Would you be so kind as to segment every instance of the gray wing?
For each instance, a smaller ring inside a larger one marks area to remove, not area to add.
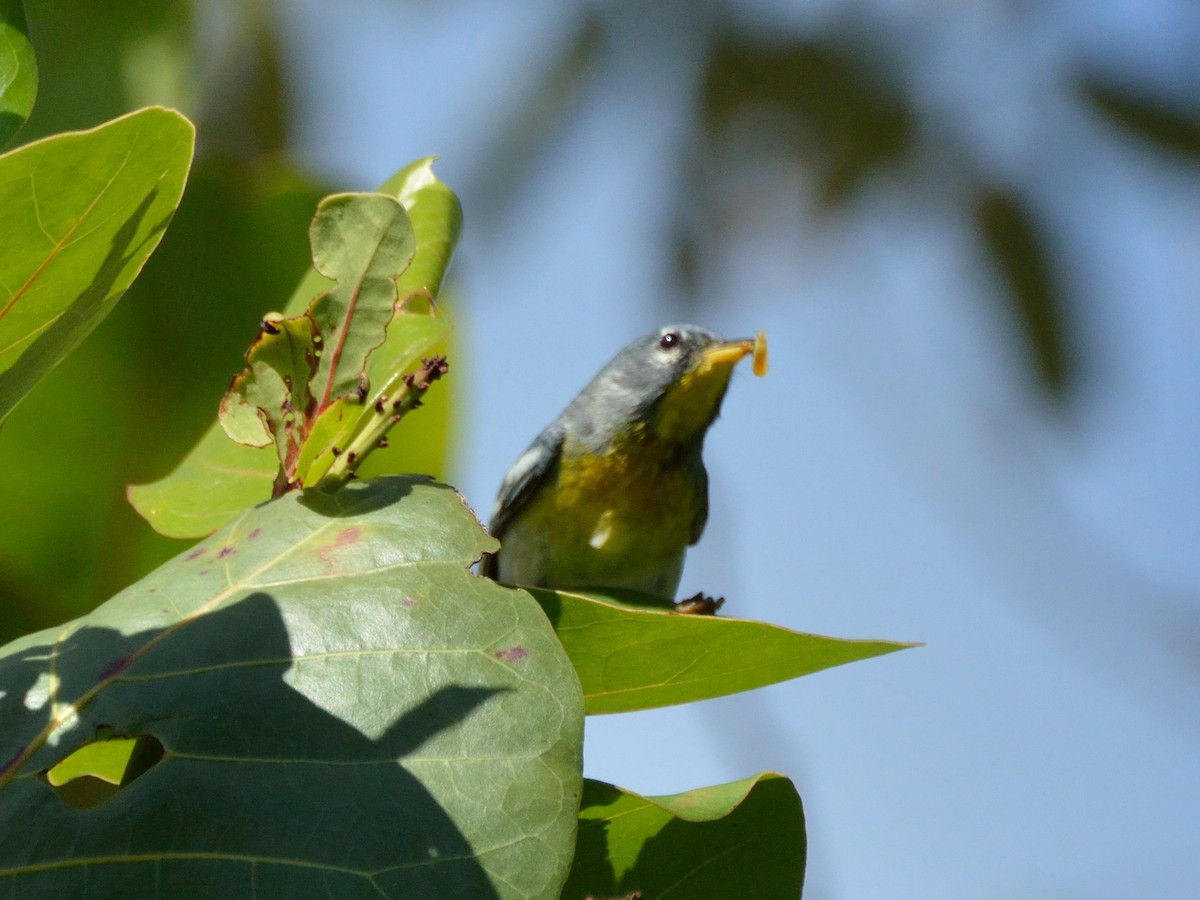
[[[695,545],[699,540],[706,525],[708,514],[708,479],[707,472],[699,455],[688,467],[688,480],[693,484],[696,506],[690,528],[689,537],[689,545]]]
[[[562,426],[552,425],[544,430],[512,466],[503,480],[491,513],[488,529],[492,536],[501,539],[513,519],[530,500],[546,480],[557,464],[560,457],[564,434]],[[486,577],[496,577],[497,565],[495,555],[485,556],[480,566],[480,574]]]

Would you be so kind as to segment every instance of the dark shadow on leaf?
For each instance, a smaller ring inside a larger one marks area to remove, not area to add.
[[[565,900],[624,896],[637,891],[647,898],[664,896],[703,897],[712,900],[731,900],[752,897],[756,900],[790,900],[801,895],[806,862],[806,839],[802,805],[791,783],[777,778],[760,781],[742,801],[721,818],[696,822],[669,816],[661,810],[646,817],[581,818],[573,866],[562,896]],[[624,796],[617,787],[587,780],[581,805],[584,811],[600,815]],[[621,854],[623,872],[617,876],[611,860],[613,849]],[[623,858],[637,846],[636,861]]]
[[[104,627],[83,627],[53,644],[46,638],[0,661],[0,760],[14,775],[0,790],[0,889],[11,883],[22,898],[81,896],[85,892],[114,896],[132,895],[154,880],[160,895],[178,898],[225,896],[449,897],[486,898],[497,896],[466,838],[405,762],[435,735],[462,722],[498,691],[462,685],[447,685],[413,701],[378,738],[371,738],[324,709],[287,682],[301,666],[321,666],[320,658],[294,663],[286,624],[273,597],[258,593],[168,632],[158,629],[127,635]],[[41,777],[48,768],[100,734],[123,736],[152,735],[166,749],[163,758],[106,802],[82,812],[61,801]],[[78,720],[62,728],[53,744],[41,734],[49,708],[45,688],[51,664],[60,682],[55,700],[79,705]]]
[[[127,265],[142,254],[142,249],[148,244],[153,245],[170,221],[170,213],[154,224],[138,244],[134,240],[141,223],[149,212],[159,192],[158,185],[152,187],[115,234],[108,252],[85,291],[24,350],[13,365],[0,374],[0,410],[13,405],[31,389],[39,379],[82,341],[99,323],[106,313],[103,306],[117,302],[112,296],[114,285]],[[23,302],[31,302],[28,293]]]
[[[299,502],[314,513],[332,518],[340,518],[350,515],[361,515],[391,506],[411,493],[415,486],[426,485],[452,490],[448,486],[436,484],[428,475],[405,475],[378,478],[365,482],[352,482],[343,486],[334,493],[313,489],[302,491]]]

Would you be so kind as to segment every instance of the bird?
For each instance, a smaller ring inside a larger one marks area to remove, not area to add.
[[[556,589],[620,589],[672,603],[679,584],[687,548],[699,540],[708,520],[708,477],[702,458],[704,438],[719,413],[735,365],[747,355],[753,355],[755,375],[766,373],[766,342],[760,331],[755,339],[727,340],[701,326],[671,323],[633,341],[617,353],[519,457],[504,477],[490,516],[489,531],[500,543],[499,551],[483,559],[479,574],[507,584]]]

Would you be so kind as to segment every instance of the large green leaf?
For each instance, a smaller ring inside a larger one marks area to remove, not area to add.
[[[0,157],[0,234],[4,234],[5,252],[0,258],[0,419],[4,418],[35,383],[85,338],[110,311],[156,247],[180,199],[191,158],[194,132],[190,123],[175,111],[152,107],[123,117],[93,130],[47,138]]]
[[[577,672],[583,687],[588,714],[624,712],[701,700],[765,686],[835,666],[880,655],[916,645],[886,641],[839,639],[797,632],[765,623],[715,616],[681,614],[576,592],[530,589],[545,610]]]
[[[393,477],[351,485],[334,494],[299,491],[249,511],[80,620],[15,641],[0,652],[0,893],[24,898],[90,896],[152,897],[556,897],[569,868],[581,786],[582,705],[577,681],[541,610],[524,594],[469,575],[469,563],[494,545],[451,489],[421,479]],[[55,792],[42,775],[86,744],[115,737],[137,737],[162,749],[112,797],[83,812]]]
[[[0,0],[0,146],[6,144],[25,122],[33,106],[37,85],[37,68],[32,46],[29,40],[22,0]]]
[[[171,474],[155,482],[129,488],[130,503],[161,533],[175,537],[199,537],[214,531],[241,510],[269,496],[279,463],[272,449],[255,449],[235,445],[215,422]],[[379,192],[397,196],[409,215],[417,248],[412,262],[395,284],[401,303],[419,294],[436,299],[461,227],[461,209],[455,195],[433,174],[431,157],[411,163],[382,185]],[[367,360],[367,376],[374,393],[387,390],[404,373],[446,340],[450,328],[442,317],[401,312],[389,327],[384,341]],[[445,445],[446,416],[430,420],[441,426],[433,435],[422,429],[419,440],[410,440],[415,431],[406,421],[391,443],[397,449],[372,455],[363,473],[429,469],[430,448],[437,450]],[[312,268],[301,280],[282,311],[285,315],[300,315],[316,295],[330,288],[331,281]]]
[[[777,900],[797,900],[802,890],[806,858],[806,840],[803,813],[799,796],[788,779],[770,772],[747,779],[665,797],[644,797],[601,782],[585,781],[575,860],[562,897],[566,900],[623,896],[636,892],[642,897],[657,900]]]

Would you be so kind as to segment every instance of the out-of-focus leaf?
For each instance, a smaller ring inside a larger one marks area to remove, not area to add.
[[[1191,115],[1105,80],[1084,76],[1078,83],[1083,96],[1098,110],[1107,117],[1140,138],[1171,152],[1185,156],[1194,161],[1200,160],[1200,115],[1194,102],[1190,111]]]
[[[74,623],[23,638],[0,650],[0,849],[0,886],[23,896],[102,896],[183,898],[263,896],[555,898],[567,874],[577,821],[583,712],[578,683],[541,610],[523,593],[469,575],[468,565],[494,546],[453,490],[418,479],[393,477],[348,486],[335,494],[295,492],[244,513],[226,527]],[[154,738],[163,755],[113,796],[83,813],[57,796],[40,776],[88,743],[111,736]]]
[[[1061,397],[1069,387],[1072,374],[1067,333],[1064,324],[1063,301],[1052,271],[1049,254],[1030,214],[1015,196],[1002,190],[983,189],[976,199],[975,213],[979,229],[993,263],[997,268],[1012,300],[1016,320],[1025,336],[1039,380],[1051,395]]]
[[[768,138],[777,140],[786,136],[796,157],[814,168],[825,200],[833,204],[848,195],[872,169],[898,159],[909,147],[912,115],[899,94],[889,89],[864,60],[834,43],[750,40],[730,28],[719,30],[708,54],[701,93],[702,114],[709,133],[720,129],[747,111],[767,112],[782,128]]]
[[[152,108],[125,116],[91,131],[57,136],[27,145],[0,158],[0,233],[6,236],[5,254],[0,259],[0,419],[4,418],[41,377],[73,350],[111,310],[157,245],[178,204],[191,160],[194,132],[189,122],[173,110]]]
[[[722,696],[787,680],[846,663],[874,657],[916,645],[885,641],[844,640],[797,632],[765,623],[708,615],[684,615],[609,598],[572,592],[529,589],[545,610],[577,672],[583,686],[586,710],[590,714],[634,711]]]
[[[22,136],[32,138],[90,127],[141,106],[164,105],[191,115],[195,110],[184,74],[191,70],[192,4],[189,0],[126,0],[101,6],[89,0],[58,0],[27,3],[26,8],[30,34],[36,38],[39,69],[38,99]]]
[[[29,39],[24,10],[21,0],[0,0],[0,147],[4,146],[26,121],[32,109],[37,89],[37,67],[32,45]]]
[[[805,823],[800,799],[791,781],[777,774],[765,773],[741,781],[660,797],[644,797],[601,782],[585,780],[574,864],[562,900],[625,896],[632,893],[657,900],[794,900],[801,895],[806,861]]]
[[[236,453],[237,465],[230,465],[229,439],[215,422],[171,475],[152,483],[130,487],[129,497],[135,508],[161,533],[175,537],[204,536],[228,520],[230,514],[269,497],[277,466],[273,452]],[[431,157],[408,165],[380,187],[380,192],[397,196],[407,211],[414,233],[416,250],[413,262],[395,284],[401,300],[420,293],[436,297],[461,227],[461,209],[454,194],[433,175]],[[367,372],[373,391],[383,390],[424,355],[431,354],[449,333],[446,321],[420,313],[401,313],[388,331],[383,344],[368,359]],[[418,445],[412,451],[427,458],[431,447],[445,448],[445,417],[430,419],[435,431],[422,430],[419,415],[413,424],[406,421],[388,451],[372,455],[363,472],[375,474],[382,467],[394,472],[409,465],[403,447],[408,441]],[[315,295],[329,288],[332,282],[311,268],[292,294],[282,312],[291,316],[302,312]],[[218,500],[205,515],[205,505],[214,495]],[[378,455],[386,458],[372,466]]]
[[[285,153],[288,149],[289,111],[288,87],[279,41],[282,33],[274,0],[241,0],[225,4],[221,12],[231,20],[220,30],[224,40],[215,59],[201,60],[195,92],[198,96],[197,124],[204,139],[202,150],[230,159],[249,160]]]

